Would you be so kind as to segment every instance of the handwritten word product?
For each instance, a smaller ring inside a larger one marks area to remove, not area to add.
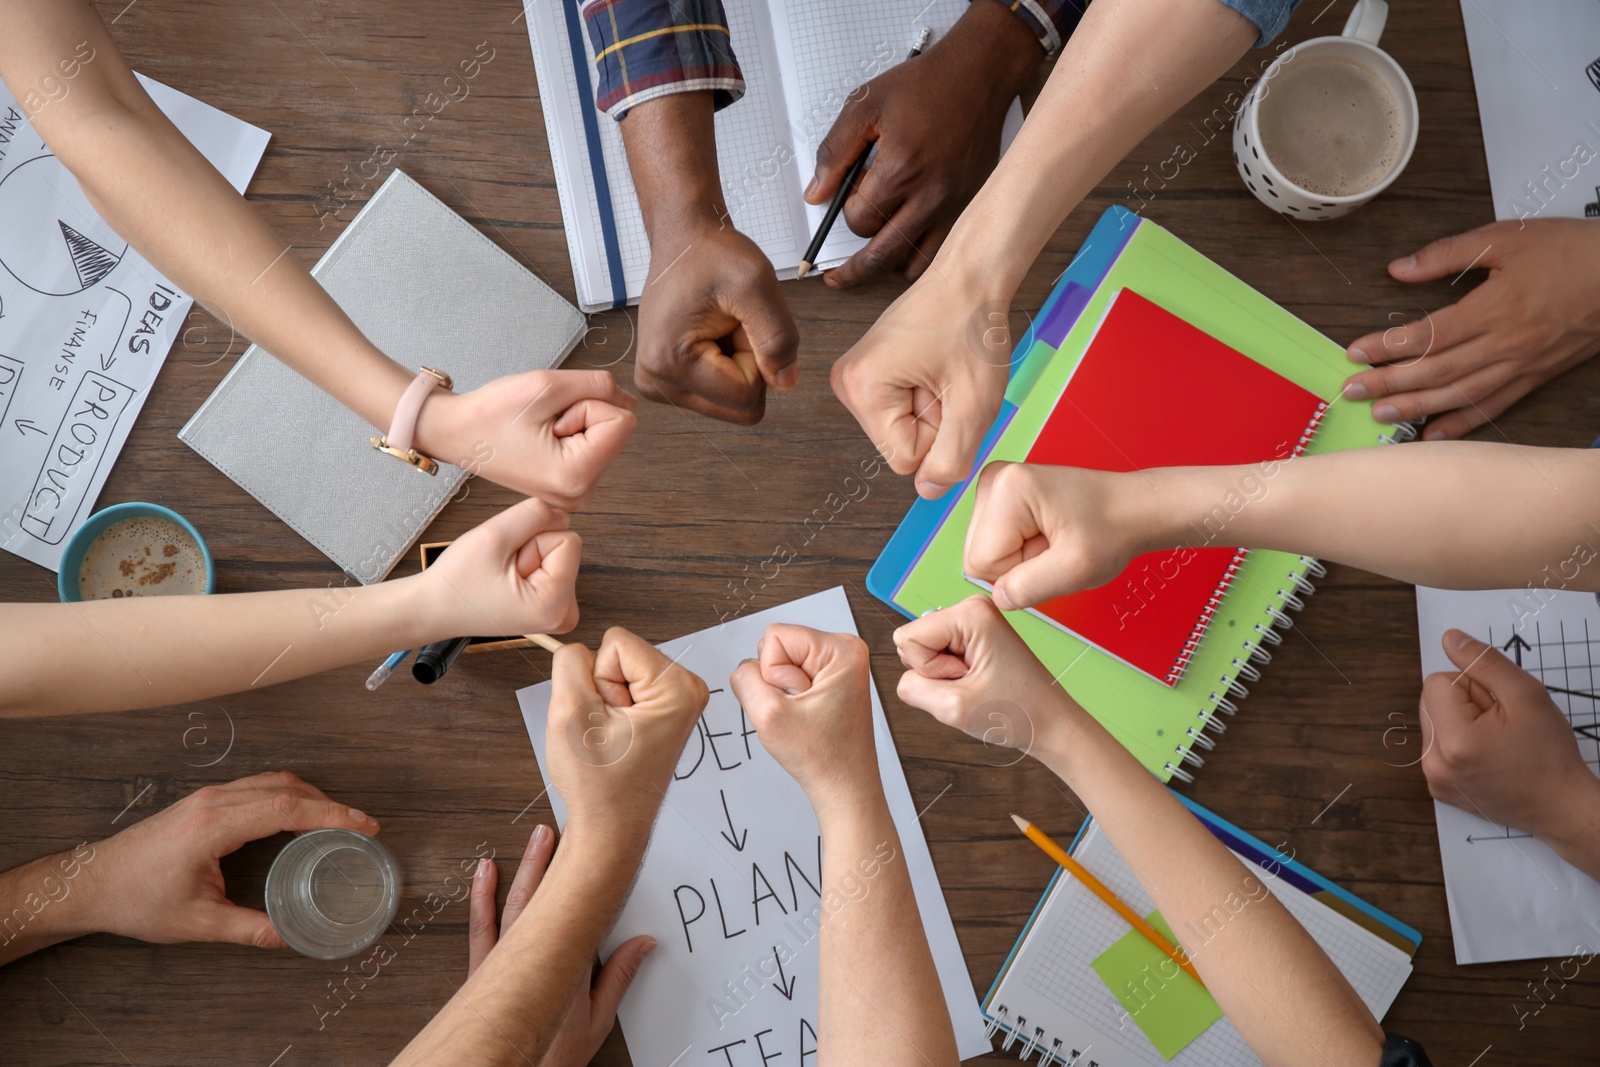
[[[396,169],[310,272],[365,335],[387,355],[408,367],[446,366],[459,392],[471,391],[501,376],[558,365],[582,339],[586,323],[578,310],[405,174]],[[178,435],[359,582],[380,581],[456,492],[468,472],[441,460],[437,476],[427,477],[371,448],[373,428],[326,393],[253,345]]]
[[[0,442],[0,548],[57,571],[67,540],[88,516],[175,340],[189,327],[193,302],[114,232],[92,208],[76,180],[42,140],[26,116],[49,104],[40,98],[21,104],[0,84]],[[164,114],[234,187],[242,192],[255,172],[270,135],[205,104],[142,76],[141,83]]]
[[[885,864],[906,864],[963,1058],[989,1051],[972,986],[875,686],[870,688],[880,774],[900,839],[898,850],[886,841],[851,886],[824,893],[820,829],[804,791],[767,752],[727,683],[738,662],[753,655],[767,624],[783,622],[834,632],[857,632],[846,596],[838,587],[658,646],[662,652],[706,681],[711,699],[679,760],[633,891],[601,949],[604,955],[632,936],[650,933],[659,942],[623,1002],[618,1015],[635,1067],[735,1067],[816,1064],[820,925],[831,915],[873,890],[872,880]],[[545,745],[550,682],[517,692],[542,773],[549,779]],[[567,811],[561,796],[549,793],[557,821],[565,824]]]

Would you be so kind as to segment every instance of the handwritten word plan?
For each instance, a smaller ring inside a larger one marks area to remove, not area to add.
[[[77,182],[43,142],[29,119],[30,110],[52,105],[31,97],[21,104],[0,83],[0,458],[0,547],[55,571],[69,536],[87,517],[175,340],[185,328],[194,303],[129,246],[92,209]],[[143,76],[140,80],[162,111],[204,156],[241,192],[252,178],[270,136],[264,131]]]
[[[623,1001],[619,1017],[635,1067],[816,1067],[820,927],[824,914],[819,825],[802,787],[766,752],[728,683],[739,661],[753,656],[766,625],[780,621],[831,632],[857,632],[845,593],[838,587],[658,646],[661,651],[702,678],[713,694],[678,763],[633,891],[601,950],[604,955],[635,935],[650,934],[659,942]],[[967,971],[875,686],[870,692],[880,771],[902,847],[882,850],[886,862],[906,862],[963,1058],[990,1051]],[[517,693],[542,773],[549,779],[544,739],[551,689],[548,681]],[[558,823],[566,824],[565,802],[552,790],[550,798]],[[863,873],[855,893],[871,893],[870,875]]]

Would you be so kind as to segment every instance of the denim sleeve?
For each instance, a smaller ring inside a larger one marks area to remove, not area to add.
[[[1263,47],[1283,31],[1300,0],[1219,0],[1226,6],[1236,11],[1255,24],[1259,32],[1255,47]]]

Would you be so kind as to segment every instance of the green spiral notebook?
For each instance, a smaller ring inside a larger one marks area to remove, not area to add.
[[[1339,389],[1351,369],[1342,348],[1152,222],[1112,208],[1090,236],[1081,257],[1114,238],[1120,247],[1088,286],[1064,281],[1050,300],[1070,295],[1076,313],[1069,330],[1035,328],[1025,340],[1030,349],[1018,359],[998,432],[984,460],[1024,460],[1118,290],[1129,289],[1321,398],[1329,404],[1305,455],[1391,443],[1411,431],[1375,421],[1370,403],[1342,400]],[[1082,640],[1027,612],[1009,613],[1008,620],[1071,694],[1162,780],[1192,780],[1186,766],[1198,767],[1224,727],[1217,714],[1233,712],[1285,627],[1323,569],[1310,557],[1252,549],[1244,558],[1179,682],[1170,687],[1091,647]],[[963,575],[962,555],[975,489],[971,481],[955,490],[920,551],[907,551],[905,536],[920,516],[925,528],[929,509],[914,510],[888,550],[913,561],[886,600],[911,617],[955,603],[981,589]],[[1129,381],[1130,399],[1150,383]],[[1231,412],[1217,409],[1215,419],[1228,419]]]

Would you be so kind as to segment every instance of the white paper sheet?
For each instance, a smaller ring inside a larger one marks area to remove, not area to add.
[[[56,571],[68,536],[87,518],[175,338],[182,332],[193,302],[121,239],[92,209],[77,182],[48,149],[4,85],[0,83],[0,548]],[[183,133],[241,193],[252,176],[269,139],[268,133],[141,75],[146,91]]]
[[[737,663],[753,655],[767,624],[784,621],[830,632],[857,632],[846,596],[839,587],[658,646],[664,653],[705,680],[713,695],[680,760],[633,891],[601,950],[606,954],[633,935],[650,934],[659,941],[621,1005],[619,1016],[635,1067],[763,1067],[764,1060],[798,1067],[815,1061],[819,960],[814,914],[820,905],[820,837],[814,813],[802,789],[762,747],[727,683]],[[875,686],[870,690],[880,771],[963,1059],[990,1051],[979,1008]],[[542,773],[548,781],[545,738],[550,682],[517,692]],[[558,823],[566,824],[566,806],[554,790],[549,794]],[[774,974],[773,957],[785,960],[781,978]],[[740,983],[750,992],[731,995]]]
[[[1462,964],[1571,955],[1580,945],[1587,954],[1600,950],[1600,885],[1558,857],[1552,849],[1526,834],[1500,826],[1474,813],[1436,801],[1436,816],[1457,962]],[[1456,670],[1440,646],[1442,634],[1453,626],[1503,649],[1544,683],[1572,726],[1582,754],[1592,771],[1600,775],[1600,607],[1594,594],[1567,591],[1531,590],[1451,591],[1417,587],[1417,598],[1423,674]]]
[[[1590,0],[1461,0],[1497,219],[1600,216],[1600,5]]]

